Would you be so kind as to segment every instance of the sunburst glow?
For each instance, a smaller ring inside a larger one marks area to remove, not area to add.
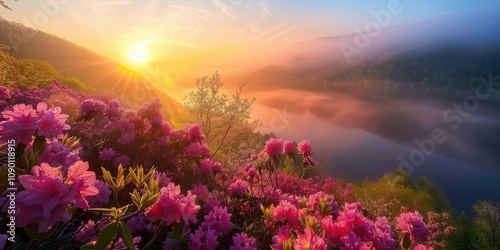
[[[146,64],[149,58],[149,53],[148,49],[147,44],[135,44],[128,49],[127,54],[127,59],[132,63],[137,65],[141,65]]]

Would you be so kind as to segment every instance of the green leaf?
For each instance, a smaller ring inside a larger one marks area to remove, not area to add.
[[[103,250],[110,244],[118,230],[119,226],[119,224],[115,222],[112,222],[104,227],[104,228],[99,235],[96,244],[94,248],[96,250]]]
[[[173,228],[173,238],[177,240],[180,240],[182,238],[184,231],[184,221],[180,221],[180,222],[175,224]]]
[[[108,215],[112,213],[113,211],[112,209],[106,208],[91,208],[86,211],[97,212],[105,214],[109,214]]]
[[[409,249],[410,245],[411,247],[412,242],[410,238],[410,235],[407,233],[406,232],[403,236],[403,237],[400,243],[401,243],[401,244],[405,249]]]
[[[42,154],[44,151],[46,147],[46,138],[43,136],[36,136],[36,137],[33,143],[33,152],[39,152],[37,153]]]
[[[106,171],[103,167],[101,167],[103,175],[103,179],[107,182],[112,188],[115,184],[111,176],[110,172]]]
[[[24,154],[26,146],[22,143],[21,143],[17,145],[15,149],[15,153],[16,159],[18,159]]]
[[[128,227],[120,221],[119,224],[121,237],[129,250],[134,250],[135,248],[132,235]]]

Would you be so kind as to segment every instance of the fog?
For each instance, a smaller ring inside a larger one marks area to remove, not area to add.
[[[421,150],[413,141],[431,139],[433,130],[439,128],[443,130],[447,138],[443,143],[436,143],[435,152],[426,157],[421,165],[415,165],[411,175],[414,180],[423,175],[436,181],[458,210],[467,210],[476,199],[500,199],[500,194],[488,190],[500,190],[500,159],[496,151],[500,142],[492,141],[491,136],[500,132],[499,120],[491,110],[488,103],[481,103],[478,109],[470,114],[455,131],[452,127],[456,124],[443,121],[443,114],[454,107],[449,103],[430,100],[423,102],[405,100],[366,98],[352,96],[344,93],[328,92],[320,93],[300,90],[280,89],[273,91],[252,93],[257,99],[254,109],[254,116],[263,120],[264,124],[260,131],[265,133],[272,132],[280,138],[298,140],[308,139],[312,142],[316,159],[325,165],[328,173],[337,176],[343,176],[353,180],[361,181],[366,177],[376,179],[388,172],[395,170],[401,163],[400,156],[408,160],[411,153],[415,150]]]

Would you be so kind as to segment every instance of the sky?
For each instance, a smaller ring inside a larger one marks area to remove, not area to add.
[[[246,64],[256,58],[261,58],[281,47],[300,42],[324,37],[351,34],[374,18],[372,13],[379,13],[389,10],[389,5],[394,4],[401,11],[391,16],[390,25],[402,25],[416,22],[454,11],[465,11],[497,3],[495,0],[474,1],[460,0],[390,0],[378,1],[368,0],[352,1],[328,0],[308,1],[290,0],[286,1],[274,0],[140,0],[41,0],[37,1],[21,0],[4,0],[13,10],[0,9],[0,15],[5,18],[56,35],[128,66],[134,67],[128,55],[131,47],[146,46],[149,52],[148,66],[157,65],[169,65],[171,73],[191,70],[193,63],[204,62],[203,67],[215,67],[223,65],[230,70],[231,65]]]

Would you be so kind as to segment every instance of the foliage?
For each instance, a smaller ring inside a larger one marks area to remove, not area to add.
[[[392,218],[399,213],[402,206],[420,211],[424,214],[431,211],[446,212],[451,210],[451,206],[449,202],[434,184],[424,179],[419,179],[417,183],[413,183],[409,176],[405,173],[397,170],[380,178],[376,183],[366,179],[361,185],[356,188],[356,196],[374,216],[384,216],[388,218]]]
[[[488,242],[486,238],[486,235],[481,228],[464,213],[463,213],[454,220],[453,224],[458,230],[452,235],[450,237],[448,241],[450,249],[478,250],[488,249]]]
[[[489,247],[496,248],[500,247],[500,241],[499,237],[500,227],[500,202],[495,203],[490,201],[479,201],[473,205],[473,209],[476,214],[476,221],[481,228],[486,231],[487,239],[488,239]]]
[[[238,147],[238,142],[252,135],[254,130],[261,124],[258,120],[251,121],[251,107],[255,99],[250,100],[241,97],[244,85],[240,85],[239,89],[233,95],[231,101],[226,95],[221,92],[222,83],[220,75],[216,72],[212,77],[203,77],[197,81],[197,90],[191,93],[184,98],[184,103],[190,114],[187,122],[193,122],[199,124],[202,128],[205,134],[207,142],[213,150],[212,155],[216,154],[220,151],[226,152],[232,148]]]

